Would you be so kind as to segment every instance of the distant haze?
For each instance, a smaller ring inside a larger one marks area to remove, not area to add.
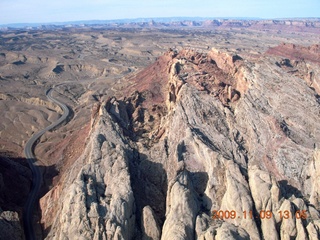
[[[132,0],[52,0],[0,0],[0,24],[17,23],[36,23],[59,22],[83,20],[102,20],[132,18],[170,17],[177,16],[200,17],[243,17],[266,18],[296,18],[319,17],[320,4],[320,0],[294,0],[296,1],[288,0],[240,0],[222,0],[218,1],[214,0],[210,1],[198,0]]]

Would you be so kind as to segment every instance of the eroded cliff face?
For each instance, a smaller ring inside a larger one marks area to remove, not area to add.
[[[65,171],[63,181],[42,199],[42,210],[44,222],[51,203],[58,200],[58,205],[52,216],[52,224],[47,224],[48,234],[46,239],[236,239],[319,239],[320,231],[320,174],[320,151],[319,147],[320,133],[320,104],[316,90],[298,75],[293,75],[281,66],[281,57],[264,55],[254,62],[233,53],[215,50],[202,54],[189,50],[178,52],[170,50],[154,64],[132,78],[132,88],[126,90],[127,97],[113,97],[101,106],[92,123],[90,136],[82,156]],[[213,210],[232,211],[238,215],[234,218],[212,219]],[[295,213],[299,211],[306,213],[304,220]],[[268,211],[269,217],[262,217]]]

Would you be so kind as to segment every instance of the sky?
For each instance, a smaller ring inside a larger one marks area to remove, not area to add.
[[[205,0],[109,0],[0,0],[0,24],[17,23],[38,23],[59,22],[83,20],[107,20],[116,19],[139,18],[174,17],[208,17],[212,18],[227,17],[246,17],[269,18],[283,18],[306,17],[320,17],[320,0]]]

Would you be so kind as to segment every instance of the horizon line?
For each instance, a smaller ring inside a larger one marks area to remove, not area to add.
[[[245,20],[243,21],[254,20],[258,21],[261,20],[312,20],[310,19],[316,20],[320,20],[320,17],[292,17],[272,18],[250,17],[199,17],[177,16],[173,16],[171,17],[147,17],[129,18],[107,19],[99,19],[77,20],[59,21],[37,22],[21,22],[3,23],[5,24],[0,23],[0,27],[8,27],[16,25],[56,25],[75,24],[79,24],[87,22],[101,22],[120,23],[120,21],[129,21],[140,22],[164,19],[169,20],[179,19],[179,21],[185,21],[194,19],[199,21],[212,20]]]

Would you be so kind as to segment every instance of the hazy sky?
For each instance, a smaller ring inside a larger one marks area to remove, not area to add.
[[[202,17],[249,17],[272,18],[307,17],[319,17],[320,9],[320,0],[206,0],[208,1],[200,0],[0,0],[0,24],[13,23],[36,23],[80,20],[100,20],[148,17],[175,17],[179,16]]]

